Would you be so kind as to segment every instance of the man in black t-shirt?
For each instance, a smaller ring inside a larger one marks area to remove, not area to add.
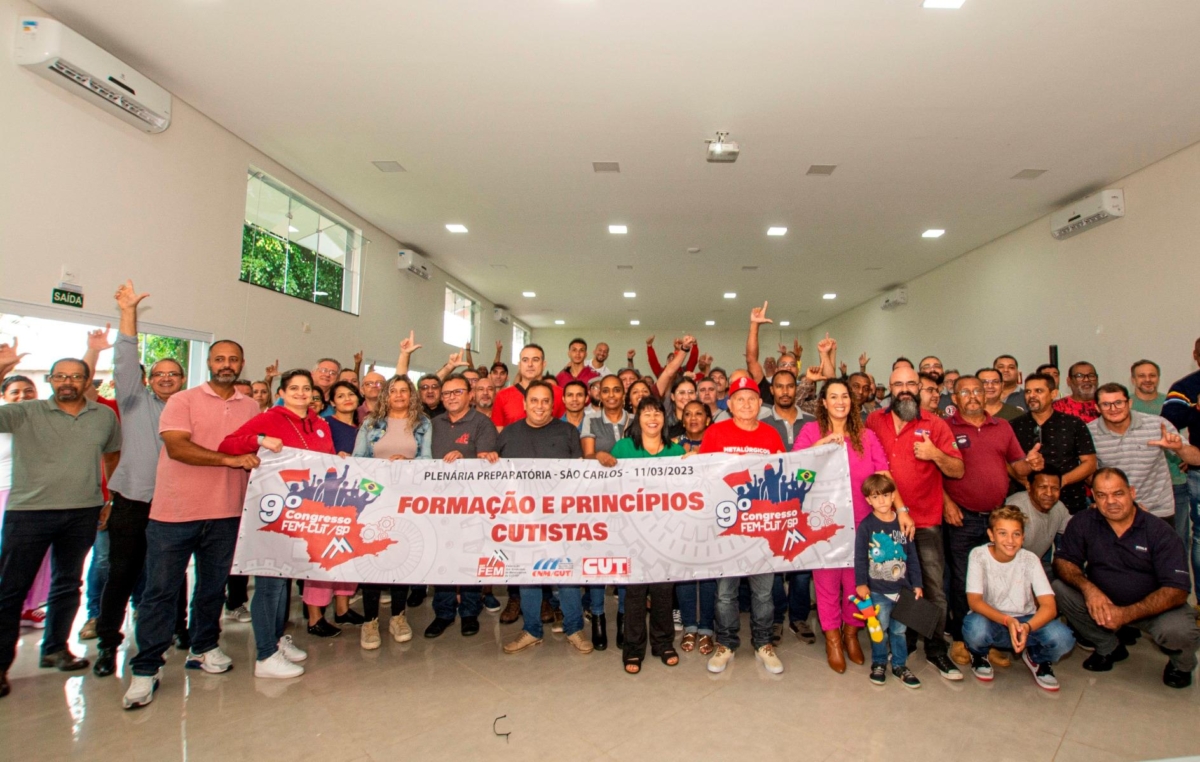
[[[1081,419],[1053,410],[1052,404],[1057,392],[1052,378],[1042,374],[1032,374],[1025,381],[1025,396],[1029,412],[1012,420],[1010,424],[1023,450],[1028,452],[1039,443],[1046,470],[1062,475],[1061,500],[1072,515],[1087,509],[1087,501],[1084,482],[1096,470],[1097,458],[1094,444],[1090,433]],[[1011,480],[1009,494],[1027,490],[1029,485]]]
[[[526,418],[505,426],[498,438],[498,451],[503,458],[583,458],[579,433],[575,426],[554,417],[554,393],[550,384],[540,381],[531,381],[525,391]],[[542,643],[543,630],[541,613],[543,590],[537,586],[522,586],[520,593],[520,606],[523,619],[523,630],[517,638],[504,645],[504,653],[513,654]],[[580,587],[576,585],[565,585],[558,590],[563,616],[563,629],[569,643],[582,654],[592,653],[593,646],[583,635],[582,601]]]

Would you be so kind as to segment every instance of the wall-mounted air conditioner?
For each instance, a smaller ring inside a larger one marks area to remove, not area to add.
[[[511,314],[501,307],[495,307],[492,312],[492,318],[495,322],[506,325],[511,325],[512,321],[512,317]]]
[[[906,288],[896,288],[887,292],[881,301],[880,306],[882,310],[891,310],[907,304],[908,300],[907,292]]]
[[[426,280],[430,279],[432,273],[428,260],[424,257],[416,252],[411,250],[400,250],[398,253],[397,268],[402,271],[406,271],[419,277]]]
[[[170,93],[93,43],[53,19],[34,17],[18,18],[14,55],[16,63],[76,94],[138,128],[151,133],[160,133],[170,126],[172,98]]]
[[[1099,225],[1125,215],[1123,189],[1108,189],[1087,197],[1051,215],[1051,231],[1054,238],[1061,240],[1089,230]]]

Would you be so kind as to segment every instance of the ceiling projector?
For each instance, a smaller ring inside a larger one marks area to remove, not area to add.
[[[740,152],[740,148],[736,142],[728,141],[728,132],[718,132],[715,140],[707,140],[707,161],[711,163],[730,163],[736,161]]]

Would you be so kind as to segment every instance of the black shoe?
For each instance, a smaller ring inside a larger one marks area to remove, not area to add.
[[[884,685],[886,681],[886,668],[884,664],[871,664],[869,679],[874,685]]]
[[[335,637],[341,634],[341,630],[331,624],[326,619],[322,618],[315,623],[308,626],[307,630],[308,634],[318,637],[324,638]]]
[[[796,635],[798,639],[807,644],[814,644],[816,641],[815,634],[807,621],[792,621],[789,626],[792,632]]]
[[[422,604],[426,597],[426,586],[415,586],[410,589],[406,603],[407,607],[412,608],[418,607]]]
[[[1118,645],[1116,649],[1109,655],[1103,655],[1098,652],[1095,652],[1082,662],[1082,667],[1086,670],[1096,672],[1106,672],[1111,670],[1114,663],[1127,659],[1129,655],[1125,645]]]
[[[7,674],[5,673],[0,674],[0,698],[9,695],[11,689],[7,678]]]
[[[184,630],[174,634],[173,639],[173,643],[175,648],[182,651],[186,651],[190,650],[191,644],[189,632]]]
[[[1191,685],[1192,681],[1191,673],[1175,669],[1172,664],[1168,662],[1163,673],[1163,684],[1169,687],[1179,689],[1185,688]]]
[[[959,681],[963,679],[963,674],[949,657],[945,653],[932,656],[926,653],[926,659],[928,663],[935,667],[942,678],[952,681]]]
[[[480,630],[480,626],[478,621],[478,617],[472,616],[465,616],[461,618],[461,636],[468,637],[478,634]]]
[[[625,644],[624,629],[624,621],[625,615],[622,613],[617,613],[617,621],[616,625],[617,631],[616,643],[618,648],[623,648]]]
[[[906,666],[902,667],[893,667],[892,671],[894,676],[900,679],[901,683],[907,688],[914,689],[920,688],[921,684],[919,680],[911,670]]]
[[[606,615],[604,614],[592,616],[591,627],[591,639],[594,650],[603,651],[607,649],[608,643]]]
[[[93,672],[96,677],[105,677],[110,676],[115,672],[116,662],[116,648],[104,648],[99,650],[96,661],[93,667]]]
[[[1135,645],[1141,636],[1141,631],[1135,627],[1126,625],[1119,628],[1117,634],[1121,644],[1127,647]]]
[[[40,662],[40,667],[45,668],[56,668],[61,671],[75,671],[86,669],[91,663],[85,658],[74,656],[68,649],[63,650],[52,654],[42,656]]]
[[[427,627],[424,632],[424,637],[430,639],[440,637],[453,623],[453,619],[435,618]]]
[[[348,609],[345,614],[335,614],[335,622],[340,625],[362,625],[365,621],[365,617],[352,609]]]

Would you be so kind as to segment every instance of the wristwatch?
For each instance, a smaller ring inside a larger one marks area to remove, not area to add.
[[[900,506],[895,509],[899,512],[908,513],[910,512],[907,506]]]
[[[257,435],[257,445],[262,446],[265,440],[266,435],[261,433]]]

